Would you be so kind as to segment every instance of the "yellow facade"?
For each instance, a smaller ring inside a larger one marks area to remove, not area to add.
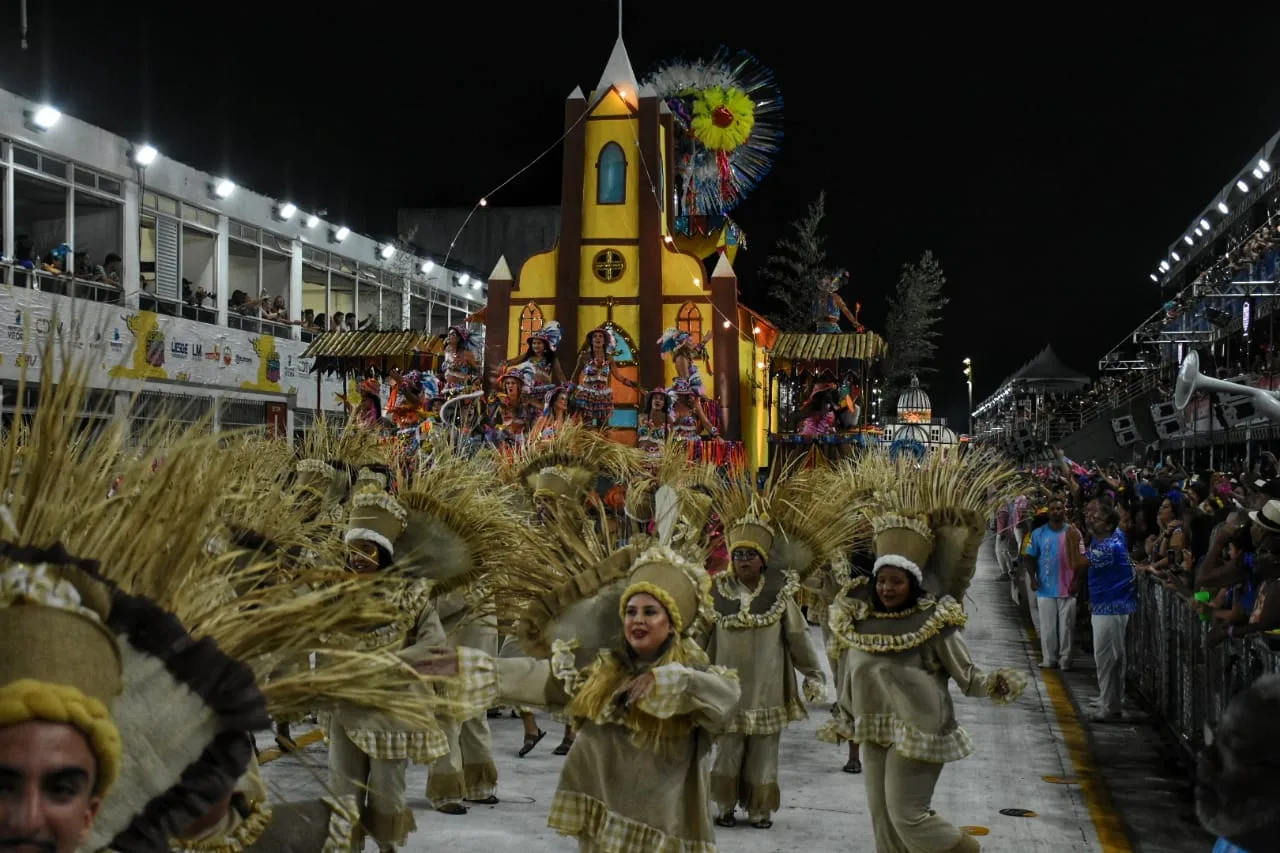
[[[708,361],[699,365],[708,394],[722,399],[725,389],[720,387],[710,367],[715,365],[714,332],[726,318],[736,325],[738,317],[719,317],[712,306],[708,273],[699,257],[679,251],[671,236],[668,206],[673,171],[666,161],[666,132],[659,122],[659,162],[644,162],[639,137],[641,125],[635,89],[615,85],[596,101],[594,92],[589,96],[590,110],[583,122],[581,240],[567,241],[579,255],[577,340],[562,340],[558,351],[560,366],[571,377],[586,334],[610,321],[626,354],[618,359],[619,374],[636,382],[639,358],[652,358],[657,340],[640,340],[641,305],[660,301],[663,327],[680,327],[681,307],[691,304],[697,310],[695,327],[708,347]],[[507,307],[507,358],[515,358],[525,350],[525,330],[555,319],[560,246],[530,257],[518,271]],[[759,355],[752,343],[749,328],[738,347],[741,411],[725,413],[737,422],[742,435],[747,464],[754,468],[766,464],[764,371],[755,368]],[[601,155],[611,145],[620,149],[625,163],[622,198],[612,203],[600,203]],[[620,441],[633,442],[639,400],[632,389],[614,382],[614,434]],[[661,243],[660,293],[641,292],[642,248],[647,240]],[[643,233],[641,204],[652,201],[656,192],[662,213],[656,233]],[[597,257],[606,250],[615,264],[620,257],[623,269],[607,282],[596,275]],[[668,386],[674,378],[674,366],[666,359],[662,373]]]

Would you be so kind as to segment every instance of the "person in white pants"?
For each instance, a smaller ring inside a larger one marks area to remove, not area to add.
[[[1076,603],[1075,592],[1075,576],[1079,570],[1087,568],[1088,560],[1080,533],[1074,526],[1067,524],[1064,500],[1056,497],[1048,503],[1048,522],[1032,532],[1031,540],[1023,556],[1030,564],[1032,587],[1036,591],[1040,635],[1043,655],[1040,667],[1046,669],[1060,667],[1065,670],[1070,668],[1073,645]]]
[[[1122,719],[1125,667],[1125,633],[1129,617],[1136,609],[1135,570],[1129,556],[1125,536],[1119,529],[1119,514],[1114,508],[1104,507],[1094,520],[1092,527],[1093,540],[1088,549],[1089,564],[1086,572],[1092,610],[1091,619],[1099,695],[1094,712],[1090,717],[1094,722],[1110,722]]]

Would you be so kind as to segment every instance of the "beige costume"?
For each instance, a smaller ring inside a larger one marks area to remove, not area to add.
[[[416,822],[405,798],[405,772],[408,761],[429,764],[449,752],[447,736],[438,728],[412,728],[371,711],[341,708],[328,719],[330,787],[338,796],[353,796],[360,805],[361,824],[383,850],[405,843]],[[388,594],[396,606],[401,618],[370,633],[360,641],[361,648],[392,650],[409,663],[423,658],[444,645],[447,639],[432,599],[433,582],[422,578],[409,580],[388,577]],[[372,490],[354,497],[346,542],[374,542],[393,561],[401,558],[396,549],[408,526],[408,512],[394,497]]]
[[[1024,676],[1009,669],[985,674],[974,665],[959,632],[967,618],[952,593],[967,590],[983,531],[988,481],[1000,482],[1004,468],[979,457],[972,461],[930,459],[918,468],[900,465],[881,513],[873,516],[877,572],[892,566],[914,578],[914,589],[935,591],[937,598],[923,591],[914,605],[891,612],[876,611],[871,579],[861,576],[847,583],[829,611],[833,642],[843,660],[837,714],[819,733],[820,739],[838,743],[850,739],[860,744],[869,809],[872,815],[877,853],[971,853],[980,849],[977,841],[943,819],[931,807],[932,796],[944,763],[966,757],[974,748],[968,734],[957,724],[947,682],[953,679],[965,694],[1001,703],[1015,700],[1027,684]],[[933,505],[923,503],[922,496],[944,501]],[[915,510],[915,517],[902,514],[902,509]]]
[[[740,804],[753,822],[766,821],[781,804],[777,779],[780,732],[791,722],[808,718],[793,671],[798,669],[805,677],[805,696],[816,702],[826,697],[826,679],[818,655],[808,637],[807,624],[794,597],[799,586],[793,574],[766,565],[757,587],[751,590],[734,576],[732,569],[720,574],[712,584],[713,625],[707,636],[707,653],[713,664],[737,671],[742,694],[735,715],[717,741],[717,756],[711,772],[711,793],[721,815],[730,816]],[[726,532],[730,554],[736,549],[755,549],[766,562],[774,533],[764,520],[747,518],[730,525]]]
[[[703,652],[689,635],[707,598],[707,577],[698,564],[664,544],[636,543],[603,556],[583,541],[572,539],[582,527],[571,520],[539,531],[548,543],[546,583],[513,621],[525,649],[551,659],[491,659],[460,649],[460,677],[466,692],[481,697],[475,704],[490,704],[497,695],[514,702],[565,708],[579,732],[566,761],[548,817],[548,826],[579,840],[580,850],[595,853],[712,853],[716,850],[709,809],[709,782],[704,759],[713,738],[732,718],[741,692],[733,673],[709,665]],[[623,638],[622,611],[632,597],[643,592],[656,598],[666,611],[673,633],[651,662],[640,661]],[[658,494],[660,542],[669,542],[678,516],[678,498],[665,486]],[[653,691],[631,706],[625,700],[626,690],[634,679],[652,672]],[[518,585],[518,580],[496,576],[497,585]],[[552,536],[558,536],[562,550],[549,545]]]
[[[449,753],[431,766],[425,794],[436,807],[464,800],[478,802],[494,797],[497,783],[497,769],[493,759],[491,734],[486,714],[482,712],[465,720],[441,719],[442,726],[449,740]],[[483,584],[473,584],[438,597],[436,601],[446,636],[446,645],[473,648],[495,658],[499,652],[499,638],[492,598]]]

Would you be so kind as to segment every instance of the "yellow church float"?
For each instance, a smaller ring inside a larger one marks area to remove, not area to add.
[[[707,411],[716,441],[690,442],[691,456],[757,469],[771,464],[770,445],[808,445],[788,413],[778,411],[779,393],[823,367],[848,370],[853,359],[854,398],[864,397],[870,368],[884,353],[884,342],[872,332],[829,335],[785,333],[738,301],[738,281],[731,262],[741,235],[724,213],[766,169],[757,159],[754,177],[724,158],[724,140],[706,146],[728,185],[707,190],[706,164],[690,156],[688,136],[694,121],[728,131],[754,103],[739,90],[713,92],[710,98],[688,97],[698,83],[698,74],[666,66],[642,86],[636,77],[620,36],[598,83],[589,94],[576,87],[566,100],[559,238],[557,244],[532,256],[515,272],[501,257],[488,279],[484,360],[486,373],[520,359],[533,335],[554,321],[560,334],[556,358],[567,379],[578,381],[591,374],[593,332],[602,331],[609,347],[606,380],[613,394],[606,422],[613,439],[634,445],[642,421],[641,392],[676,385],[678,360],[663,358],[674,337],[691,342]],[[721,211],[708,213],[708,193],[722,193]],[[847,431],[870,429],[862,413],[860,423],[843,424]],[[689,122],[672,111],[691,101]],[[772,375],[775,349],[783,373]],[[777,134],[770,129],[766,144],[776,146]]]

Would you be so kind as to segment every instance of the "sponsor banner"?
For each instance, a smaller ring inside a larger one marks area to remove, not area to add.
[[[304,343],[108,304],[77,299],[20,288],[4,288],[0,293],[0,378],[15,380],[25,373],[28,381],[38,381],[46,344],[52,337],[57,343],[53,357],[81,360],[90,366],[90,383],[97,388],[117,387],[130,390],[145,382],[184,383],[228,392],[240,390],[263,394],[296,395],[297,409],[316,409],[317,386],[311,359],[303,359]],[[342,411],[343,382],[335,377],[325,377],[319,389],[322,409]]]

